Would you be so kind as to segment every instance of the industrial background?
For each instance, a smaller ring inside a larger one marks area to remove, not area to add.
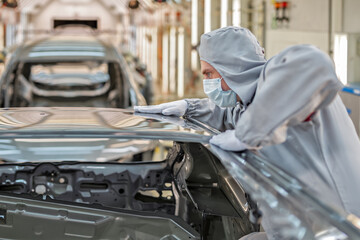
[[[205,97],[203,92],[197,48],[201,34],[221,27],[233,25],[247,27],[254,33],[265,50],[266,56],[269,59],[283,49],[294,44],[313,44],[333,57],[339,79],[349,88],[341,94],[359,132],[359,106],[357,84],[360,80],[360,27],[358,13],[360,9],[360,0],[292,0],[288,1],[262,0],[177,0],[167,1],[141,0],[26,0],[2,0],[0,11],[0,49],[2,53],[2,62],[6,61],[4,55],[8,54],[20,44],[27,41],[43,38],[53,33],[54,29],[69,24],[80,24],[89,26],[98,37],[110,42],[126,56],[137,57],[151,77],[154,93],[151,104],[187,97]],[[4,70],[4,63],[0,63],[0,72]]]

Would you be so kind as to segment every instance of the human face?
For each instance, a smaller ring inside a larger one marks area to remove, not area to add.
[[[232,89],[226,84],[226,83],[222,77],[210,64],[206,62],[201,60],[200,62],[201,66],[201,71],[204,79],[210,79],[221,78],[221,86],[223,91],[227,91]]]

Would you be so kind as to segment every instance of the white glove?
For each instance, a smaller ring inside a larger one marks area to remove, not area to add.
[[[220,134],[216,135],[211,138],[209,142],[212,144],[216,145],[225,150],[232,151],[242,151],[248,149],[248,146],[240,141],[235,135],[235,130],[228,130]]]
[[[179,117],[183,116],[186,112],[188,105],[186,101],[184,100],[180,100],[176,101],[165,103],[159,105],[143,106],[135,106],[134,109],[135,112],[150,113],[160,113],[164,115],[174,115]]]

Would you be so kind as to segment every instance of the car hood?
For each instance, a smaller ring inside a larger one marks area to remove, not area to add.
[[[132,110],[101,108],[8,108],[0,110],[0,139],[9,138],[48,137],[63,137],[85,137],[94,136],[99,137],[104,136],[120,138],[120,137],[139,138],[165,139],[196,142],[207,142],[211,133],[208,129],[200,127],[185,120],[175,117],[170,117],[153,114],[134,114]]]
[[[210,134],[208,130],[179,118],[167,117],[156,115],[135,115],[132,110],[92,108],[14,108],[0,110],[0,159],[9,162],[47,162],[70,161],[92,161],[103,162],[127,158],[136,154],[154,149],[157,145],[159,140],[168,140],[186,142],[207,142]]]
[[[207,143],[209,139],[216,131],[196,121],[153,114],[134,114],[132,110],[92,108],[12,108],[0,110],[0,158],[13,150],[19,149],[28,156],[33,152],[47,151],[48,155],[56,147],[75,148],[81,156],[82,147],[92,147],[95,151],[85,153],[94,156],[94,152],[101,146],[105,149],[114,144],[124,144],[128,147],[132,147],[134,151],[141,151],[150,145],[154,141],[167,139],[172,141]],[[354,215],[351,219],[344,213],[332,208],[315,198],[301,182],[262,159],[254,153],[249,151],[240,153],[227,152],[211,145],[206,145],[208,149],[216,155],[232,177],[237,181],[252,198],[263,206],[267,206],[277,213],[277,221],[286,221],[290,223],[285,230],[290,234],[289,239],[302,239],[306,226],[311,230],[311,226],[321,223],[320,230],[324,229],[328,230],[324,236],[335,227],[340,234],[344,233],[352,239],[358,238],[360,234],[360,229],[357,225],[359,220]],[[14,199],[10,199],[5,196],[0,196],[0,202],[14,202]],[[190,239],[195,235],[186,231],[179,233]],[[309,226],[299,224],[305,218]],[[59,205],[53,208],[58,209]],[[32,149],[26,145],[31,145]]]

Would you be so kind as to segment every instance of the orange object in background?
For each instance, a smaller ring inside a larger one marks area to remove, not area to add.
[[[273,2],[275,9],[276,13],[275,20],[278,21],[282,22],[285,21],[289,22],[289,17],[287,16],[288,14],[286,13],[289,6],[289,1],[273,1]],[[280,11],[281,10],[283,11]]]
[[[276,9],[280,9],[282,7],[282,3],[280,2],[275,2],[274,5]]]

